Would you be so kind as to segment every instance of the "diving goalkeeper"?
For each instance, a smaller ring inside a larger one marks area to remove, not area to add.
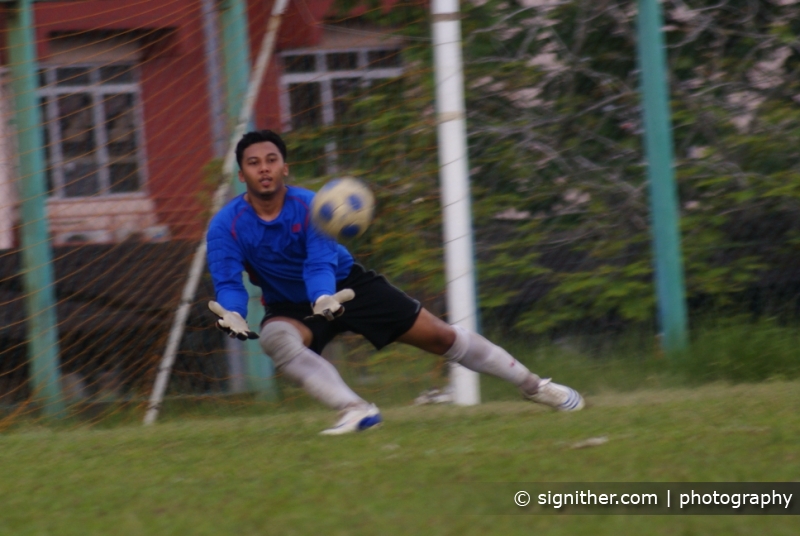
[[[265,130],[246,133],[237,144],[238,177],[246,186],[246,192],[230,201],[211,221],[207,237],[208,262],[217,298],[208,305],[219,318],[216,325],[233,337],[259,339],[263,351],[273,359],[277,371],[301,386],[309,395],[340,414],[336,424],[320,433],[334,435],[368,429],[381,423],[379,408],[361,398],[345,383],[334,366],[320,356],[321,350],[338,334],[349,331],[362,335],[378,349],[396,341],[417,347],[477,372],[496,376],[516,386],[525,398],[561,411],[579,411],[585,402],[575,390],[535,375],[506,351],[478,334],[445,323],[375,272],[360,266],[346,248],[320,233],[310,223],[309,207],[314,193],[285,183],[289,173],[286,145],[278,134]],[[251,331],[246,320],[248,294],[243,284],[242,271],[262,290],[265,312],[258,334]]]

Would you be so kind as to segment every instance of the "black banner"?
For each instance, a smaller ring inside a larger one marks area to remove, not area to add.
[[[495,512],[484,510],[485,514],[520,514],[541,515],[578,514],[587,515],[619,514],[645,515],[800,515],[800,482],[668,482],[646,483],[570,483],[560,482],[556,483],[522,483],[486,484],[494,490],[486,493],[503,493],[510,505]],[[493,496],[489,510],[499,505]]]

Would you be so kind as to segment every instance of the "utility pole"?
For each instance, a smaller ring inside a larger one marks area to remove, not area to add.
[[[38,98],[36,47],[32,0],[19,0],[8,12],[8,43],[9,59],[15,102],[15,116],[18,139],[20,170],[19,190],[21,229],[21,268],[26,307],[27,347],[30,363],[29,375],[33,389],[33,397],[41,406],[45,415],[52,418],[62,418],[65,409],[60,382],[59,363],[59,345],[54,278],[46,209],[45,158],[41,116]]]
[[[688,345],[688,326],[682,257],[677,190],[674,173],[673,147],[665,48],[663,39],[661,7],[658,0],[639,0],[638,25],[638,57],[642,79],[642,89],[645,139],[650,199],[657,298],[663,349],[668,355],[686,349]]]
[[[250,73],[249,35],[245,0],[224,0],[220,5],[220,21],[222,28],[222,45],[226,86],[227,115],[231,124],[235,124],[240,114],[247,90]],[[270,357],[265,355],[258,340],[247,340],[240,344],[244,348],[247,390],[256,393],[261,398],[269,400],[278,400],[277,388],[274,378],[274,366]],[[248,318],[251,325],[257,326],[264,314],[264,310],[261,300],[261,290],[247,280],[248,276],[243,275],[250,298],[248,304]],[[270,21],[272,25],[279,21],[287,1],[276,0]],[[245,192],[245,186],[233,174],[233,190],[236,196]],[[250,126],[252,129],[252,118],[249,118]],[[272,30],[277,33],[277,25]],[[265,31],[269,34],[270,28]]]

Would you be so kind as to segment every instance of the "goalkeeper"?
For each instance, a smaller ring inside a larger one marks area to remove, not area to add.
[[[230,201],[211,221],[207,237],[209,267],[217,297],[208,305],[219,318],[217,325],[234,338],[258,338],[265,353],[273,359],[277,371],[302,386],[307,393],[340,414],[339,420],[322,434],[336,435],[366,429],[381,423],[380,411],[349,388],[332,365],[319,354],[337,334],[349,331],[362,335],[378,349],[396,341],[415,346],[472,370],[502,378],[517,387],[525,398],[565,412],[582,409],[584,401],[575,390],[535,375],[503,349],[476,333],[445,323],[374,271],[368,271],[356,262],[346,248],[323,235],[308,223],[313,192],[284,183],[289,173],[286,145],[280,136],[268,129],[246,133],[237,144],[238,177],[246,186],[246,192]],[[251,331],[246,320],[248,294],[243,284],[242,271],[262,290],[266,313],[257,334]]]

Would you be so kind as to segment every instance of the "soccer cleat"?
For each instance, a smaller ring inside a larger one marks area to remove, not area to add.
[[[320,432],[321,435],[338,435],[361,431],[376,427],[380,425],[382,420],[379,410],[373,403],[366,407],[357,407],[344,411],[338,422],[332,427]]]
[[[584,407],[584,401],[581,395],[572,388],[552,382],[550,378],[540,380],[537,392],[532,395],[523,395],[528,399],[534,402],[549,406],[559,411],[578,411]]]

